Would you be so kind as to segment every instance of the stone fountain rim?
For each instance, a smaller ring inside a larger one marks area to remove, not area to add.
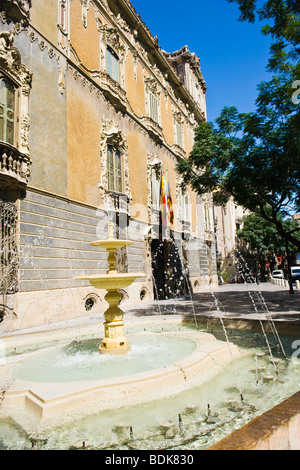
[[[6,393],[1,407],[8,412],[21,407],[25,408],[40,418],[52,418],[62,413],[67,413],[87,406],[101,403],[101,409],[107,409],[124,404],[124,400],[133,405],[137,400],[148,401],[182,387],[189,387],[194,385],[196,380],[205,380],[206,376],[212,377],[220,371],[220,364],[230,364],[232,351],[236,357],[244,356],[234,344],[230,355],[226,343],[218,340],[210,334],[196,331],[182,332],[162,332],[162,334],[175,334],[197,340],[198,345],[195,351],[178,362],[161,368],[127,376],[84,382],[52,383],[27,382],[17,379],[11,388]],[[11,369],[16,365],[11,363],[6,375],[10,375]]]

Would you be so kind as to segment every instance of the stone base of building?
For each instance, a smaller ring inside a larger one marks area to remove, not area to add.
[[[14,295],[7,296],[7,303],[6,314],[3,320],[0,324],[0,333],[6,333],[59,323],[95,315],[102,315],[106,310],[108,305],[104,298],[106,291],[94,289],[92,286],[84,287],[27,292],[20,292]],[[128,309],[137,307],[153,302],[154,298],[152,281],[138,281],[128,288],[123,291],[122,308]],[[196,293],[217,286],[217,275],[209,277],[194,277],[190,279],[191,293]]]
[[[105,290],[97,290],[91,287],[85,287],[18,293],[12,296],[8,296],[6,314],[3,320],[0,324],[0,333],[6,333],[20,330],[24,330],[36,327],[50,325],[55,323],[68,321],[80,318],[89,317],[103,314],[107,308],[108,304],[104,299],[106,292]],[[122,307],[134,307],[143,303],[147,303],[153,301],[152,292],[152,285],[148,282],[137,282],[123,292]]]

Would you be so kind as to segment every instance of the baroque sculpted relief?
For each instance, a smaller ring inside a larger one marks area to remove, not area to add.
[[[21,61],[21,56],[19,50],[14,45],[15,31],[13,30],[0,32],[0,74],[13,82],[16,88],[20,90],[18,107],[19,109],[19,121],[21,124],[18,130],[18,134],[19,150],[29,156],[29,131],[30,127],[29,108],[29,99],[32,77],[32,73]]]
[[[14,18],[18,20],[27,20],[29,19],[29,15],[32,2],[31,0],[2,0],[1,2],[1,6],[2,10]]]

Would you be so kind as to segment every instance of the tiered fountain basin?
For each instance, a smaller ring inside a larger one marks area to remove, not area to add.
[[[42,419],[57,417],[76,410],[85,414],[90,406],[92,412],[95,406],[101,409],[115,409],[127,405],[147,402],[175,394],[179,391],[209,380],[230,364],[233,358],[237,359],[243,357],[243,353],[233,344],[220,341],[210,334],[192,330],[181,331],[167,332],[140,331],[131,335],[132,349],[126,356],[93,356],[93,364],[88,374],[80,371],[81,363],[88,360],[86,356],[74,353],[68,370],[65,352],[67,335],[74,336],[74,331],[65,331],[64,344],[56,344],[39,351],[29,352],[6,358],[6,364],[2,366],[2,380],[10,384],[2,402],[2,411],[12,416],[23,409]],[[49,341],[49,332],[2,339],[7,344],[7,350],[15,344],[22,349],[22,344],[33,345]],[[99,326],[89,326],[89,335],[99,334]],[[87,330],[85,327],[81,332],[77,328],[76,335],[86,334]],[[162,325],[157,319],[152,319],[152,324]],[[174,318],[170,321],[180,323],[180,319]],[[52,364],[57,361],[57,371]],[[71,348],[76,346],[76,343],[71,343]],[[141,355],[141,347],[145,349]],[[63,336],[63,329],[59,332]]]
[[[98,289],[102,289],[107,291],[105,298],[109,305],[109,307],[104,314],[105,320],[105,337],[102,341],[98,351],[103,354],[112,354],[116,355],[125,354],[130,351],[131,347],[126,336],[124,334],[124,325],[123,318],[124,312],[119,308],[119,303],[122,299],[122,295],[119,291],[128,287],[138,278],[146,276],[140,273],[128,273],[122,274],[115,271],[111,271],[105,275],[91,275],[77,277],[81,280],[88,280],[92,286]]]
[[[108,253],[108,260],[109,268],[106,275],[96,274],[98,275],[89,275],[79,276],[77,280],[86,280],[97,289],[105,289],[107,292],[105,299],[109,306],[104,314],[105,320],[105,337],[102,341],[98,351],[103,354],[112,354],[117,355],[129,353],[131,347],[124,333],[124,326],[123,317],[124,313],[119,306],[122,296],[119,289],[125,289],[131,285],[135,280],[147,276],[143,273],[118,273],[115,267],[116,261],[115,252],[123,247],[131,245],[132,241],[116,239],[113,236],[113,224],[109,223],[109,235],[107,240],[98,240],[91,243],[91,246],[96,246],[105,249]]]

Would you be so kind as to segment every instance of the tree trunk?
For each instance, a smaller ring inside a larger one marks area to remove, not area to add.
[[[290,294],[294,294],[293,284],[291,272],[290,257],[289,249],[288,247],[288,243],[286,243],[286,252],[287,256],[288,272],[288,278],[289,284]]]

